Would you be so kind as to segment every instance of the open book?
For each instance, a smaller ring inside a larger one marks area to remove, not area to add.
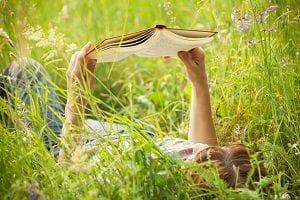
[[[159,56],[172,56],[177,55],[177,51],[187,51],[193,48],[209,42],[213,39],[213,36],[218,32],[199,30],[182,29],[174,28],[168,28],[163,25],[156,25],[155,27],[115,37],[107,38],[97,45],[86,55],[93,59],[97,59],[97,63],[104,62],[113,62],[118,61],[133,54],[140,56],[148,57]]]

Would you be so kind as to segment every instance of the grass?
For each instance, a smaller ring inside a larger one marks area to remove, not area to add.
[[[132,56],[120,62],[115,63],[99,64],[96,69],[97,85],[94,96],[89,96],[90,105],[86,116],[124,124],[131,141],[129,147],[123,148],[121,143],[114,143],[107,141],[96,151],[101,157],[100,162],[93,162],[79,152],[76,158],[68,164],[57,163],[45,148],[41,138],[41,130],[45,124],[38,114],[37,110],[31,109],[27,111],[29,118],[34,124],[32,128],[22,129],[7,125],[8,118],[16,124],[25,113],[21,110],[13,110],[1,99],[1,115],[7,117],[0,125],[0,199],[21,199],[38,195],[40,199],[194,199],[202,198],[233,199],[294,199],[300,196],[300,166],[299,71],[299,6],[297,0],[281,1],[273,1],[271,8],[268,1],[259,0],[227,1],[212,0],[190,1],[137,1],[131,0],[70,1],[66,0],[48,1],[10,1],[2,0],[0,18],[0,65],[2,69],[15,57],[29,56],[36,59],[46,67],[63,102],[66,97],[66,86],[65,71],[72,53],[87,41],[91,41],[95,44],[103,38],[160,24],[190,28],[203,28],[219,31],[218,35],[212,43],[204,46],[210,86],[213,114],[219,141],[223,144],[240,141],[259,151],[263,155],[269,175],[248,187],[238,190],[227,189],[213,170],[203,171],[210,189],[200,189],[193,185],[186,173],[191,166],[165,156],[158,150],[153,141],[145,136],[144,130],[152,130],[160,137],[167,135],[186,138],[190,95],[190,86],[184,74],[182,65],[176,57],[166,61],[160,58],[143,58]],[[113,145],[111,149],[104,148],[109,145]]]

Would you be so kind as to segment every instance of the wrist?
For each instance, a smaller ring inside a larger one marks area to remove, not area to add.
[[[204,95],[209,95],[209,86],[207,81],[205,82],[201,82],[193,83],[192,86],[192,92],[195,97],[198,97]]]
[[[207,88],[208,86],[208,81],[206,77],[206,76],[196,81],[192,81],[191,84],[192,84],[192,88],[197,90],[200,89]]]
[[[79,106],[79,105],[75,103],[75,104],[71,102],[67,102],[65,108],[65,118],[66,122],[79,126],[83,125],[82,124],[83,119],[83,115],[85,108],[86,107]]]
[[[72,102],[74,101],[70,101],[68,100],[65,107],[65,112],[68,113],[77,114],[75,115],[81,114],[83,109],[81,108],[83,107],[78,105],[80,104],[76,103]]]
[[[68,107],[71,111],[79,113],[77,112],[83,113],[87,104],[87,101],[80,96],[68,96],[66,106],[67,109]]]

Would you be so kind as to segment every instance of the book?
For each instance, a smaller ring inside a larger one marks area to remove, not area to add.
[[[146,57],[165,56],[172,56],[177,55],[177,51],[187,51],[191,49],[212,41],[213,37],[217,32],[204,30],[187,29],[173,28],[169,28],[163,25],[156,25],[155,27],[142,30],[115,37],[112,37],[105,39],[88,52],[87,56],[93,59],[97,59],[97,63],[106,62],[115,62],[134,54],[140,56]]]

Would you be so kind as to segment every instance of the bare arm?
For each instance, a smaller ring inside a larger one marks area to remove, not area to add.
[[[208,84],[207,77],[205,69],[204,54],[199,48],[195,48],[187,52],[182,51],[178,53],[179,58],[182,60],[185,66],[187,74],[192,84],[192,95],[190,117],[189,132],[188,136],[188,140],[195,143],[202,143],[210,145],[208,146],[213,146],[217,145],[217,141],[212,117]]]
[[[94,72],[96,61],[90,59],[86,57],[87,53],[91,47],[91,43],[87,43],[81,50],[74,53],[70,61],[67,71],[67,102],[65,108],[65,122],[63,128],[63,139],[65,142],[64,148],[61,154],[62,157],[66,157],[73,153],[76,147],[82,147],[82,137],[83,115],[88,101],[84,98],[85,92],[93,92],[95,83]]]

